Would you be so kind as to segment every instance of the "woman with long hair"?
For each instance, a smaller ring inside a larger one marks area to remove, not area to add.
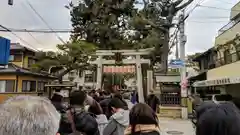
[[[101,135],[103,134],[103,131],[105,127],[108,123],[108,120],[105,114],[103,114],[103,111],[101,107],[98,102],[95,101],[92,105],[89,106],[88,111],[89,112],[95,115],[97,117],[95,117],[98,124],[98,127],[100,134]]]
[[[151,107],[146,104],[140,103],[139,103],[134,106],[133,107],[130,112],[129,117],[130,121],[129,122],[129,127],[126,129],[124,134],[127,135],[160,135],[160,131],[159,126],[158,119],[155,113]]]

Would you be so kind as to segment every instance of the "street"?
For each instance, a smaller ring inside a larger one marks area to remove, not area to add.
[[[161,135],[194,135],[195,133],[195,132],[192,125],[191,121],[187,120],[178,119],[164,118],[159,118],[160,129],[161,131]]]

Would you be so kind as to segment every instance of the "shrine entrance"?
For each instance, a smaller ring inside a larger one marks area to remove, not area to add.
[[[138,95],[139,97],[139,102],[145,103],[144,102],[145,100],[144,99],[142,71],[142,64],[150,64],[150,60],[148,59],[144,59],[140,56],[145,56],[150,54],[153,49],[154,48],[147,48],[149,49],[130,50],[100,50],[96,51],[96,55],[98,58],[94,61],[90,63],[92,64],[96,64],[97,66],[97,82],[96,87],[97,89],[101,89],[102,88],[103,76],[104,69],[106,70],[108,68],[104,68],[104,66],[104,65],[108,65],[113,66],[118,68],[110,68],[116,71],[113,72],[121,72],[121,70],[126,70],[128,73],[133,71],[127,71],[129,69],[125,69],[126,66],[127,68],[130,64],[133,68],[132,69],[130,68],[130,70],[136,71],[136,77],[137,83],[136,81]]]

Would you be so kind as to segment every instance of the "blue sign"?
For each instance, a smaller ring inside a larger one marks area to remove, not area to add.
[[[185,65],[184,62],[185,61],[179,60],[171,60],[169,64],[169,67],[174,68],[181,68]]]
[[[0,65],[7,65],[9,61],[10,51],[10,40],[2,37],[0,37]]]

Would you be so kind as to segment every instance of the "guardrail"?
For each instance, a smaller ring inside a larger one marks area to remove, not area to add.
[[[161,94],[160,95],[160,105],[165,106],[180,106],[181,102],[181,98],[180,94],[174,93],[176,94],[172,93],[163,93]]]

